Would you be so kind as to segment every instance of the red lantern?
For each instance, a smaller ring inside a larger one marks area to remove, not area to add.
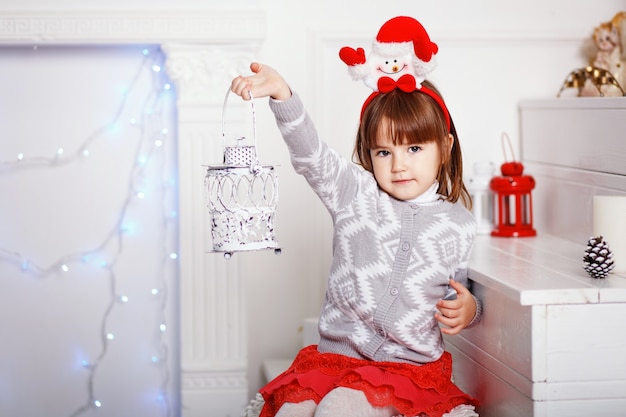
[[[490,187],[494,195],[494,221],[495,229],[491,232],[491,236],[502,237],[523,237],[536,236],[536,232],[533,228],[532,201],[531,192],[535,185],[533,176],[523,175],[524,165],[516,161],[511,143],[507,133],[502,133],[502,146],[506,161],[506,155],[505,142],[512,154],[512,162],[506,162],[500,166],[502,176],[491,178]]]
[[[535,179],[531,176],[523,175],[523,165],[519,162],[507,162],[501,165],[501,172],[502,176],[491,178],[490,187],[494,194],[494,202],[495,228],[491,233],[492,236],[503,237],[521,237],[536,236],[536,232],[533,228],[532,203],[531,191],[535,186]]]

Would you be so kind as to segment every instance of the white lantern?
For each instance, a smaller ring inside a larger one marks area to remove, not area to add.
[[[473,167],[473,176],[468,180],[467,187],[469,193],[472,198],[472,211],[475,217],[477,225],[477,234],[490,234],[493,229],[493,194],[490,188],[490,182],[493,176],[494,166],[492,162],[476,162]]]
[[[278,178],[274,167],[260,164],[258,160],[256,141],[256,117],[253,98],[250,94],[253,123],[253,145],[247,144],[244,137],[236,139],[237,144],[227,144],[224,126],[224,113],[230,89],[225,96],[222,118],[222,131],[224,164],[216,166],[208,166],[205,178],[205,187],[210,217],[213,252],[223,252],[226,259],[231,257],[233,252],[272,249],[278,255],[281,251],[274,235],[275,214],[278,198]]]

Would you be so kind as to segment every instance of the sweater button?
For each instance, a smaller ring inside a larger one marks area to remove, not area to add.
[[[395,288],[391,288],[390,293],[393,297],[394,296],[398,295],[399,291],[398,289],[394,287]]]
[[[408,242],[404,242],[401,247],[402,250],[406,252],[407,251],[409,250],[411,246]]]

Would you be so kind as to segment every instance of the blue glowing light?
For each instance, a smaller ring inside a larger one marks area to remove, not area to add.
[[[125,223],[120,227],[120,232],[126,234],[132,234],[136,232],[137,226],[135,222],[130,221]]]
[[[119,133],[121,132],[121,128],[119,124],[119,123],[114,122],[109,125],[109,131],[112,133]]]

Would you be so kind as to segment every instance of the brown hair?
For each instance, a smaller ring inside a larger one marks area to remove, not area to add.
[[[354,161],[368,171],[373,173],[370,150],[377,147],[376,141],[380,133],[380,127],[384,120],[388,121],[389,135],[395,144],[404,143],[416,144],[436,142],[440,148],[442,165],[438,177],[439,184],[438,193],[444,196],[449,201],[454,203],[460,199],[467,208],[471,208],[471,198],[463,182],[462,153],[454,124],[450,116],[450,131],[448,131],[446,119],[443,111],[434,99],[418,90],[408,93],[396,89],[388,93],[379,94],[370,101],[363,110],[353,154]],[[438,90],[427,80],[422,84],[441,96]],[[453,137],[452,149],[449,148],[449,132]]]

